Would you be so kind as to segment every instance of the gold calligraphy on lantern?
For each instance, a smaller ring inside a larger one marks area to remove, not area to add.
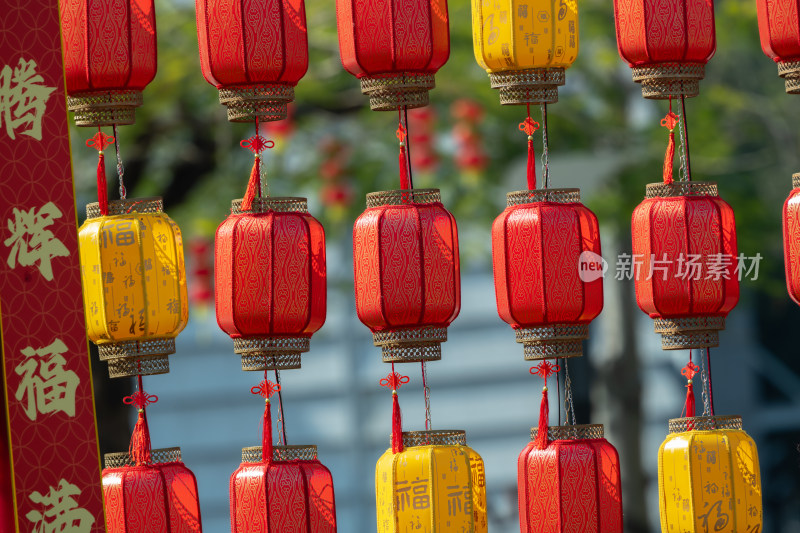
[[[76,373],[65,368],[66,360],[63,355],[67,351],[67,347],[60,339],[56,339],[52,344],[37,350],[30,346],[25,348],[20,352],[27,358],[15,368],[15,372],[22,377],[15,393],[15,398],[22,403],[22,408],[30,420],[35,421],[38,414],[47,414],[55,412],[62,412],[72,418],[75,414],[75,393],[80,380]]]
[[[48,494],[44,495],[37,491],[32,492],[29,496],[36,509],[26,514],[26,518],[35,525],[30,533],[89,533],[95,520],[90,512],[78,506],[74,496],[80,496],[81,491],[76,486],[71,484],[62,478],[57,488],[50,486]]]
[[[7,229],[11,235],[4,241],[4,245],[11,248],[7,260],[9,267],[37,265],[40,272],[47,281],[52,281],[53,277],[52,262],[53,257],[69,257],[69,252],[63,243],[48,229],[62,214],[55,204],[50,201],[38,210],[34,207],[27,211],[13,208],[14,219],[7,219]]]
[[[4,125],[6,133],[12,140],[16,139],[16,133],[29,136],[41,142],[42,129],[41,125],[46,107],[46,103],[55,87],[45,87],[43,77],[36,73],[37,63],[33,60],[27,61],[21,57],[17,66],[12,69],[9,65],[5,65],[0,71],[0,124]]]

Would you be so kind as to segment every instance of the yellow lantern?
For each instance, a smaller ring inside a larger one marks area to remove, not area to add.
[[[669,422],[670,433],[659,449],[658,462],[659,494],[662,533],[704,533],[710,531],[717,533],[736,533],[760,531],[762,526],[762,494],[757,451],[754,441],[743,431],[741,418],[737,416],[675,418]]]
[[[403,450],[395,454],[389,448],[378,461],[376,473],[377,533],[398,533],[417,529],[431,533],[461,532],[476,533],[487,533],[487,525],[484,464],[480,456],[466,445],[465,431],[440,430],[436,431],[403,432]]]
[[[473,36],[474,51],[478,64],[487,71],[493,88],[499,89],[501,104],[555,103],[558,99],[558,86],[563,85],[565,80],[565,69],[569,68],[577,57],[578,49],[578,10],[576,0],[472,0]]]
[[[188,318],[187,295],[182,240],[179,228],[162,210],[161,198],[111,200],[108,206],[108,215],[101,216],[99,203],[87,205],[87,220],[79,230],[81,270],[88,337],[98,346],[100,359],[108,361],[110,377],[159,374],[169,372],[168,355],[175,352],[175,337],[185,327]]]

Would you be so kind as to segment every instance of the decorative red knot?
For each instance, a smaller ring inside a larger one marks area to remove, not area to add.
[[[661,121],[661,126],[666,127],[671,133],[676,126],[678,122],[679,117],[675,113],[670,110],[667,114]]]
[[[408,376],[403,376],[396,372],[392,372],[387,375],[387,377],[380,380],[380,385],[391,389],[395,391],[400,388],[403,384],[407,384],[410,380]]]
[[[145,391],[137,390],[136,392],[129,396],[124,397],[123,402],[127,405],[134,405],[138,407],[138,409],[144,409],[145,407],[158,401],[158,397],[155,395],[148,395]]]
[[[404,143],[407,136],[407,133],[405,127],[401,124],[400,123],[396,132],[396,135],[402,145]]]
[[[256,135],[247,139],[240,141],[240,146],[248,149],[256,155],[260,154],[263,150],[273,148],[275,144],[273,140],[268,140],[262,136]]]
[[[694,376],[698,373],[700,369],[697,365],[690,361],[681,371],[681,374],[687,378],[688,380],[692,380]]]
[[[527,117],[524,121],[519,124],[519,130],[525,133],[529,136],[533,135],[533,133],[539,129],[540,125],[538,122],[534,121],[531,117]]]
[[[281,391],[281,386],[269,380],[263,380],[260,384],[251,388],[251,394],[259,395],[268,400],[275,392]]]
[[[541,377],[546,380],[549,376],[555,374],[560,371],[560,366],[551,364],[548,360],[544,360],[534,367],[529,368],[532,375],[537,375]]]
[[[106,134],[99,130],[93,137],[86,141],[86,146],[91,148],[95,148],[98,152],[102,152],[106,146],[108,146],[114,143],[115,139],[114,137]]]

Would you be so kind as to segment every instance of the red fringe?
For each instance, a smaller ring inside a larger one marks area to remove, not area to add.
[[[527,182],[529,190],[536,190],[536,169],[535,152],[532,140],[528,140],[528,148],[527,171]]]
[[[97,170],[97,189],[99,208],[101,215],[106,216],[108,215],[108,200],[107,185],[105,173],[105,168],[104,155],[103,151],[99,151]]]
[[[542,393],[542,398],[540,406],[540,410],[537,437],[534,442],[534,446],[539,449],[543,449],[547,447],[549,443],[548,439],[549,405],[547,389],[545,386]]]
[[[137,421],[133,431],[129,448],[129,453],[136,466],[149,464],[151,460],[151,443],[146,416],[143,409],[140,409]]]
[[[392,431],[392,452],[396,454],[403,451],[402,428],[401,412],[397,393],[394,391],[393,396]]]
[[[665,184],[673,184],[673,173],[675,146],[674,131],[670,131],[667,149],[665,155],[663,171],[663,180]]]
[[[694,394],[692,381],[689,381],[687,385],[687,392],[685,404],[685,416],[688,418],[695,417],[696,411],[695,398]],[[687,422],[687,430],[693,430],[693,422]]]
[[[242,202],[241,208],[243,211],[247,211],[251,209],[253,200],[255,199],[256,195],[259,191],[260,181],[260,158],[256,157],[251,172],[246,193]]]
[[[265,409],[263,419],[262,448],[262,461],[267,463],[271,462],[273,454],[273,438],[272,431],[271,408],[271,404],[268,398],[265,404]]]

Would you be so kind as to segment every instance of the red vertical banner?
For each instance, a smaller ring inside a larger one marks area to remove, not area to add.
[[[6,441],[0,445],[0,451],[8,446],[13,490],[3,489],[0,494],[12,493],[15,525],[18,532],[43,531],[82,533],[105,531],[101,487],[101,475],[80,276],[74,191],[72,180],[58,6],[57,0],[5,0],[0,25],[0,309],[2,329],[3,374]],[[0,455],[0,476],[4,470],[4,456]],[[2,502],[3,510],[8,510],[8,502]]]

